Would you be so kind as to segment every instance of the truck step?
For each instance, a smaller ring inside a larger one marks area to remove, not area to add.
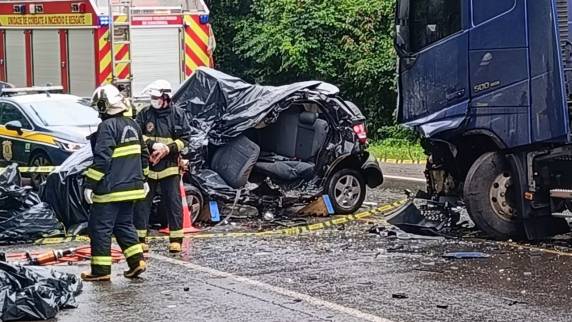
[[[554,189],[550,190],[550,196],[551,198],[566,199],[572,199],[572,190],[566,189]]]
[[[552,215],[553,217],[566,219],[567,218],[572,218],[572,213],[567,211],[568,212],[554,213]]]

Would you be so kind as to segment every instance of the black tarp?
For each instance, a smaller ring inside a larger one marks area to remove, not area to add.
[[[52,236],[63,235],[64,231],[63,225],[58,221],[53,211],[48,204],[41,202],[40,198],[33,192],[31,187],[20,187],[20,177],[17,170],[16,164],[14,164],[1,171],[0,176],[0,244],[6,244],[27,243],[35,241],[39,238]]]
[[[61,309],[72,308],[76,308],[77,305],[75,297],[81,293],[82,287],[82,283],[75,275],[57,272],[46,268],[32,268],[0,262],[0,321],[33,320],[44,320],[54,318]]]
[[[43,188],[42,187],[41,199],[49,204],[54,210],[58,219],[64,224],[69,234],[73,234],[81,232],[81,228],[85,228],[89,217],[89,206],[85,201],[83,195],[83,172],[91,165],[93,157],[90,145],[85,145],[83,148],[75,152],[62,163],[57,171],[53,172],[49,175]]]

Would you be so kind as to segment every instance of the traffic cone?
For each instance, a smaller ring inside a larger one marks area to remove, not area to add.
[[[186,199],[186,195],[183,182],[181,180],[180,185],[180,192],[182,200],[183,218],[183,229],[184,233],[193,233],[200,232],[200,229],[198,229],[192,226],[191,218],[191,214],[189,208],[189,206]],[[169,234],[169,227],[159,230],[160,232],[165,234]]]

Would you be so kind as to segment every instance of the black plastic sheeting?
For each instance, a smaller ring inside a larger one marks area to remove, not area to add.
[[[200,66],[193,74],[177,91],[173,96],[173,102],[178,106],[186,110],[190,117],[193,133],[190,144],[191,149],[195,152],[200,152],[202,147],[212,144],[220,146],[247,130],[256,126],[270,115],[276,118],[280,112],[288,107],[286,100],[297,92],[318,87],[323,83],[319,81],[301,82],[277,87],[256,85],[250,84],[236,77],[225,74],[216,70]]]
[[[89,216],[89,206],[85,201],[83,195],[83,172],[91,165],[93,157],[90,145],[85,145],[84,147],[75,152],[62,163],[57,171],[53,172],[49,175],[43,188],[42,187],[41,199],[49,204],[54,210],[58,219],[65,225],[69,235],[75,235],[85,232]]]
[[[8,167],[0,173],[0,245],[5,244],[30,243],[40,238],[61,235],[65,234],[63,226],[57,219],[52,209],[46,203],[42,203],[38,195],[32,192],[31,187],[20,187],[20,177],[17,170],[16,164]]]
[[[58,272],[44,268],[31,268],[20,266],[11,265],[0,261],[0,321],[35,320],[44,320],[54,318],[61,309],[77,308],[76,296],[80,294],[82,289],[82,284],[76,275]]]

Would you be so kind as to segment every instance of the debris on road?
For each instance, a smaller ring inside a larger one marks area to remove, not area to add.
[[[437,308],[444,309],[448,309],[448,305],[439,305],[438,303]]]
[[[54,318],[61,309],[73,308],[77,308],[76,296],[80,294],[82,289],[82,283],[75,275],[58,272],[41,268],[34,269],[21,266],[11,265],[7,263],[0,262],[0,320],[5,321],[28,320],[44,320]]]
[[[405,232],[398,228],[394,226],[388,226],[390,227],[376,225],[369,229],[369,233],[376,234],[382,237],[395,238],[402,240],[444,240],[444,237],[434,236],[418,235]]]
[[[392,298],[397,299],[406,299],[409,297],[404,293],[394,293],[393,295],[392,293]]]
[[[15,163],[3,170],[0,174],[0,244],[30,243],[41,237],[60,236],[64,234],[64,227],[57,219],[53,211],[48,204],[41,202],[40,198],[33,192],[31,187],[20,187],[21,179]]]
[[[451,252],[443,254],[443,257],[449,259],[470,259],[489,258],[490,256],[491,255],[482,252]]]

